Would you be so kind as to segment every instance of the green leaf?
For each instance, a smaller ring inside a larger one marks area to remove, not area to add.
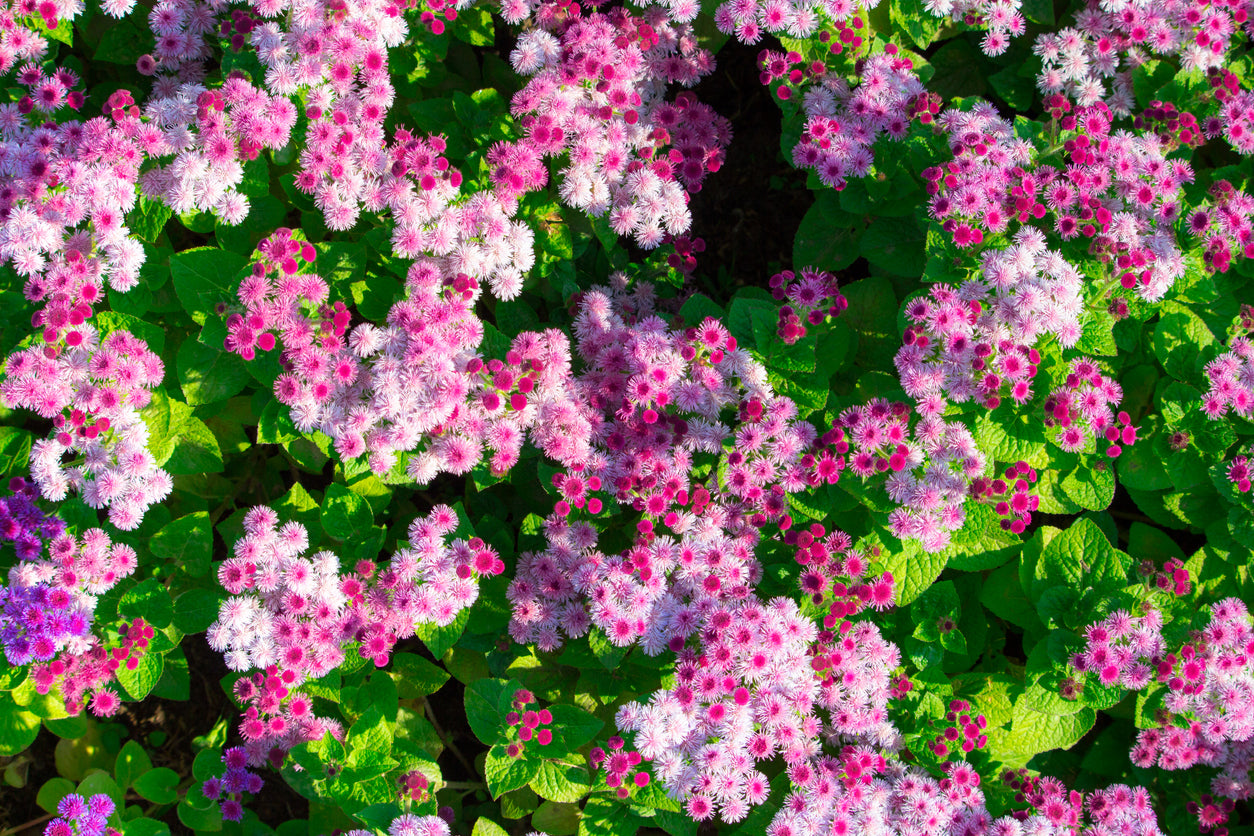
[[[120,600],[118,606],[119,615],[129,620],[141,617],[147,622],[157,628],[164,628],[170,625],[173,615],[173,604],[169,592],[160,582],[153,578],[148,578],[126,591]]]
[[[877,217],[867,228],[861,239],[860,246],[861,254],[874,266],[892,275],[917,278],[923,273],[926,260],[924,250],[926,232],[913,217],[898,218],[888,217]]]
[[[1105,510],[1113,500],[1115,491],[1115,480],[1112,464],[1103,454],[1094,456],[1081,456],[1081,462],[1077,467],[1064,475],[1060,483],[1062,489],[1066,496],[1082,508],[1094,511]]]
[[[206,589],[192,589],[179,596],[174,603],[173,625],[183,634],[191,634],[203,632],[216,620],[224,596],[219,592]]]
[[[49,779],[40,788],[36,796],[36,804],[42,809],[49,813],[55,813],[60,800],[76,790],[76,786],[74,782],[62,777],[58,776]]]
[[[424,658],[412,653],[401,652],[392,655],[390,671],[398,677],[398,690],[403,700],[436,693],[447,682],[450,677],[448,672]]]
[[[424,623],[417,626],[416,634],[424,643],[435,658],[441,658],[457,643],[470,619],[470,607],[461,611],[451,624],[442,626],[432,623]]]
[[[151,760],[142,746],[133,739],[125,743],[118,754],[114,770],[115,778],[119,786],[124,790],[131,786],[134,780],[152,768]]]
[[[141,797],[154,803],[163,804],[174,802],[178,798],[177,788],[179,781],[179,776],[174,770],[162,767],[150,770],[134,780],[134,789]]]
[[[470,684],[465,690],[464,701],[468,723],[478,739],[485,744],[492,745],[503,739],[503,730],[506,716],[512,709],[512,702],[515,692],[522,687],[516,680],[484,679]]]
[[[1164,313],[1155,328],[1152,340],[1154,353],[1168,373],[1178,380],[1189,380],[1199,369],[1201,349],[1216,343],[1215,336],[1201,318],[1189,308],[1177,303],[1167,302],[1164,306]]]
[[[321,511],[321,520],[324,531],[333,538],[348,542],[360,541],[368,534],[373,524],[374,517],[367,500],[340,484],[334,483],[328,487]]]
[[[251,378],[241,357],[225,351],[221,345],[207,345],[197,340],[188,339],[180,346],[176,359],[178,379],[187,403],[194,406],[222,401],[242,392]]]
[[[485,759],[484,773],[488,788],[494,799],[498,798],[505,793],[527,786],[540,768],[541,761],[522,756],[513,758],[509,757],[503,744],[498,743],[491,748]]]
[[[591,789],[588,773],[583,767],[552,760],[544,760],[530,783],[531,788],[543,798],[556,802],[573,803],[583,798]]]
[[[173,215],[173,210],[159,201],[152,201],[145,197],[140,196],[137,206],[127,216],[127,225],[134,235],[142,240],[151,244],[155,243],[166,223]]]
[[[173,475],[187,474],[192,475],[221,472],[224,467],[222,455],[215,435],[202,420],[194,416],[188,416],[178,431],[178,438],[172,454],[165,464],[165,469]]]
[[[573,705],[553,704],[548,707],[554,719],[551,725],[554,736],[553,743],[564,747],[566,751],[574,751],[595,739],[604,727],[604,722],[586,710]]]
[[[837,271],[848,268],[860,255],[859,243],[864,227],[859,217],[840,208],[838,194],[828,190],[823,190],[801,220],[794,241],[793,264],[799,267],[813,267],[820,270]]]
[[[149,547],[153,555],[160,559],[166,567],[183,567],[190,575],[199,577],[207,573],[210,567],[212,548],[212,533],[208,513],[200,511],[180,517],[162,527],[149,541]],[[200,632],[193,630],[183,630],[183,632]],[[191,606],[191,601],[185,606]]]
[[[184,309],[197,324],[204,325],[207,320],[218,315],[216,305],[238,303],[235,295],[237,284],[236,279],[241,270],[247,265],[247,259],[242,255],[211,247],[202,247],[183,251],[170,257],[170,268],[176,294]]]
[[[123,836],[169,836],[169,826],[164,822],[148,818],[139,818],[123,823]]]
[[[1030,709],[1021,698],[1015,702],[1011,727],[1007,733],[994,736],[990,753],[1010,767],[1024,766],[1035,755],[1046,751],[1072,748],[1096,723],[1096,712],[1086,706],[1070,716],[1047,714]]]
[[[118,807],[122,806],[124,795],[121,789],[109,774],[103,771],[94,771],[80,782],[77,789],[78,793],[86,798],[96,794],[106,794],[113,800]]]
[[[903,606],[909,604],[921,595],[940,575],[947,563],[948,557],[944,552],[934,553],[925,552],[917,542],[905,542],[896,547],[888,546],[883,547],[880,556],[874,561],[879,568],[892,573],[896,594],[896,605]]]
[[[634,836],[640,828],[649,824],[648,820],[632,813],[622,805],[604,798],[592,797],[585,806],[579,824],[579,836]]]
[[[531,826],[540,832],[552,836],[573,836],[577,833],[580,814],[578,806],[572,803],[561,803],[550,801],[542,802],[532,815]]]
[[[196,833],[207,832],[219,832],[222,828],[222,820],[220,807],[217,803],[205,798],[198,785],[193,785],[188,791],[186,799],[179,802],[177,809],[177,817],[182,824]]]
[[[1027,629],[1040,627],[1032,602],[1025,593],[1021,585],[1018,566],[1012,563],[999,567],[987,577],[980,593],[980,600],[986,609],[1011,624]]]
[[[377,705],[370,705],[349,730],[348,742],[353,748],[353,756],[357,755],[360,749],[382,755],[390,753],[392,744],[392,733],[383,713]]]
[[[117,679],[119,683],[131,698],[137,701],[144,699],[150,693],[162,676],[164,665],[164,656],[160,653],[150,651],[138,659],[136,666],[132,671],[125,663],[117,670]]]
[[[920,0],[892,0],[889,8],[891,21],[898,29],[904,29],[914,43],[920,50],[924,50],[934,42],[949,21],[937,17],[926,10]]]
[[[1038,603],[1047,588],[1060,585],[1068,585],[1075,589],[1093,588],[1112,591],[1122,588],[1127,583],[1127,572],[1131,562],[1128,556],[1114,548],[1099,527],[1089,519],[1080,519],[1052,539],[1045,547],[1035,568],[1035,579],[1031,588],[1031,598]]]
[[[481,816],[475,823],[472,832],[472,836],[508,836],[508,833],[500,825],[485,817]]]

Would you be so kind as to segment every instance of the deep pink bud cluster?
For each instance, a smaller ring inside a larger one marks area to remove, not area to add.
[[[527,709],[535,700],[534,695],[526,689],[518,689],[511,699],[511,710],[506,718],[509,736],[512,738],[507,746],[507,755],[512,758],[520,757],[528,744],[533,741],[540,746],[546,746],[553,742],[553,730],[548,727],[553,721],[553,716],[549,708]]]
[[[1040,498],[1030,493],[1031,487],[1038,479],[1037,471],[1025,461],[1020,460],[1008,466],[1001,477],[994,478],[980,477],[973,481],[970,489],[972,497],[994,504],[996,513],[1001,517],[1000,524],[1003,529],[1018,534],[1022,533],[1031,522],[1031,516],[1039,507]]]
[[[886,571],[876,576],[869,575],[870,557],[854,547],[848,535],[840,531],[827,532],[821,524],[813,523],[806,529],[791,528],[784,534],[784,542],[797,548],[795,559],[802,568],[798,586],[816,604],[831,599],[822,625],[829,630],[837,627],[840,621],[856,614],[868,607],[880,612],[892,606],[895,596],[892,573]]]
[[[398,796],[402,802],[421,803],[432,799],[431,782],[427,775],[419,770],[415,769],[398,776]]]
[[[1251,465],[1251,457],[1246,455],[1239,455],[1233,457],[1228,465],[1226,473],[1229,480],[1240,493],[1247,493],[1251,491],[1252,478],[1254,478],[1254,469]]]
[[[963,755],[971,753],[987,745],[988,737],[984,732],[987,727],[987,720],[985,715],[974,712],[970,703],[966,700],[957,699],[951,700],[944,718],[944,724],[930,745],[931,752],[938,758],[944,759],[954,754]]]
[[[799,277],[791,271],[784,271],[771,277],[769,284],[773,297],[788,302],[781,306],[777,332],[782,342],[792,345],[807,334],[806,325],[818,325],[840,315],[848,306],[848,301],[839,291],[836,279],[832,274],[811,268],[802,268]]]
[[[136,669],[155,633],[154,629],[140,617],[129,622],[118,625],[119,640],[117,646],[107,648],[97,636],[88,635],[88,648],[80,652],[68,646],[49,662],[36,664],[31,669],[31,677],[38,693],[45,694],[58,687],[64,700],[67,712],[77,714],[86,705],[97,717],[110,717],[121,707],[121,699],[112,683],[116,678],[118,669],[124,664],[128,670]]]
[[[1153,561],[1148,559],[1141,561],[1138,567],[1138,574],[1145,579],[1149,589],[1161,591],[1180,596],[1188,594],[1192,587],[1189,571],[1179,558],[1170,558],[1164,562],[1161,568],[1157,567]]]

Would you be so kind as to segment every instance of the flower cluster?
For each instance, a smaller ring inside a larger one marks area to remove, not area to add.
[[[235,545],[233,556],[219,565],[218,578],[229,595],[207,635],[211,647],[224,653],[229,669],[263,671],[237,681],[235,695],[246,707],[241,728],[250,765],[260,764],[268,758],[279,764],[290,747],[338,731],[338,723],[314,716],[310,699],[294,690],[306,680],[324,675],[344,661],[347,648],[355,644],[358,655],[385,666],[397,641],[412,636],[421,624],[447,625],[478,597],[477,578],[502,573],[504,562],[478,538],[444,542],[459,522],[456,513],[447,506],[436,506],[428,516],[416,518],[409,528],[409,545],[397,551],[386,568],[361,560],[353,573],[341,573],[338,557],[325,549],[308,557],[309,533],[298,522],[279,525],[276,513],[262,505],[250,510],[244,519],[245,535]]]
[[[36,504],[38,492],[34,484],[20,477],[14,477],[9,481],[8,489],[12,492],[10,496],[0,498],[0,541],[12,543],[19,561],[32,560],[39,556],[45,544],[63,534],[65,530],[65,523],[56,515],[47,513]]]
[[[1044,405],[1046,427],[1057,428],[1056,442],[1061,449],[1073,452],[1084,449],[1092,439],[1107,443],[1104,453],[1112,459],[1122,453],[1122,445],[1132,445],[1137,439],[1137,428],[1131,425],[1131,419],[1127,412],[1120,412],[1116,415],[1112,409],[1122,401],[1123,393],[1119,384],[1103,374],[1095,362],[1086,358],[1078,358],[1072,361],[1062,385],[1051,392]]]
[[[1053,832],[1077,832],[1089,836],[1112,832],[1125,833],[1129,836],[1164,836],[1158,826],[1148,791],[1143,787],[1132,788],[1122,784],[1095,791],[1087,795],[1067,788],[1057,779],[1046,777],[1029,777],[1024,770],[1006,773],[1005,779],[1019,803],[1025,803],[1035,810],[1035,815],[1025,818],[1021,828],[1004,831],[1015,836],[1037,832],[1050,832],[1046,827],[1057,828]],[[1034,823],[1039,830],[1031,829]]]
[[[520,142],[499,144],[488,154],[497,195],[511,203],[521,193],[543,186],[547,177],[543,163],[545,156],[567,155],[559,191],[564,202],[597,218],[608,214],[610,226],[619,234],[630,235],[644,248],[656,247],[667,235],[679,236],[691,226],[686,193],[697,191],[707,171],[718,171],[730,138],[730,124],[689,93],[681,93],[672,104],[662,99],[669,82],[690,86],[713,69],[712,55],[698,46],[690,27],[652,8],[639,18],[620,8],[559,23],[551,21],[523,34],[510,57],[515,71],[531,79],[513,98],[511,108],[526,133]]]
[[[103,792],[86,798],[76,793],[70,793],[57,802],[56,815],[46,826],[42,836],[121,836],[121,831],[108,825],[108,821],[114,814],[116,807],[111,797]]]
[[[31,409],[54,422],[52,437],[35,442],[31,454],[31,474],[45,498],[60,500],[72,489],[80,492],[88,506],[109,509],[110,522],[124,531],[137,527],[149,506],[165,498],[173,487],[170,475],[160,468],[147,448],[149,431],[137,412],[150,402],[152,388],[160,384],[164,366],[145,342],[120,329],[103,335],[88,322],[81,323],[59,337],[55,328],[45,333],[46,344],[16,353],[9,358],[6,378],[0,386],[0,398],[9,405]],[[63,465],[64,455],[74,453],[82,458],[68,468]]]
[[[244,178],[244,165],[263,149],[278,149],[287,144],[298,114],[294,105],[286,98],[255,86],[240,75],[231,75],[216,90],[197,83],[155,84],[153,96],[142,111],[148,125],[165,125],[165,130],[145,133],[145,152],[149,158],[174,157],[167,165],[157,164],[144,171],[138,183],[147,199],[161,202],[177,213],[212,212],[226,224],[238,224],[248,215],[248,199],[239,189]],[[184,25],[190,30],[204,25],[204,16],[190,16]],[[168,3],[153,15],[176,15],[177,3]],[[187,30],[186,46],[194,50],[198,38]]]
[[[222,756],[222,761],[226,768],[222,775],[208,778],[202,783],[202,792],[206,798],[219,802],[222,817],[224,821],[238,822],[242,820],[244,810],[242,802],[243,793],[255,794],[260,791],[264,782],[260,775],[248,769],[248,757],[244,747],[232,747],[225,750]]]
[[[914,105],[926,94],[922,83],[914,73],[911,59],[898,53],[894,45],[890,44],[884,50],[861,61],[861,75],[855,90],[840,76],[825,71],[817,75],[804,94],[803,105],[806,120],[801,139],[792,151],[792,160],[798,167],[815,171],[824,185],[841,191],[848,177],[865,177],[874,161],[871,147],[882,134],[896,140],[904,139],[912,118],[920,113]],[[799,72],[798,82],[804,81],[804,73]]]
[[[942,397],[959,403],[978,398],[988,410],[996,408],[1004,395],[1021,405],[1032,398],[1032,384],[1042,358],[1034,345],[1045,335],[1055,335],[1063,345],[1075,345],[1081,334],[1079,319],[1083,306],[1082,275],[1056,252],[1045,248],[1044,235],[1035,229],[1023,228],[1008,248],[984,252],[981,273],[956,289],[941,285],[905,305],[909,326],[894,361],[905,392],[918,400]]]
[[[647,703],[629,703],[619,710],[616,720],[620,731],[634,733],[634,742],[641,756],[652,761],[652,771],[668,792],[684,801],[688,815],[701,822],[719,813],[725,821],[738,821],[767,798],[770,788],[766,776],[756,769],[756,762],[780,753],[788,763],[798,763],[817,753],[820,721],[811,709],[818,696],[818,681],[804,659],[816,634],[813,624],[801,615],[794,602],[779,598],[764,604],[757,601],[712,609],[701,622],[702,653],[689,648],[679,653],[674,687],[656,692]]]
[[[1220,180],[1213,184],[1209,192],[1210,199],[1188,215],[1188,228],[1193,236],[1206,242],[1203,258],[1204,263],[1209,270],[1226,274],[1234,256],[1254,258],[1254,225],[1251,220],[1254,210],[1254,198],[1225,180]]]
[[[1017,0],[927,0],[923,6],[933,15],[950,18],[954,23],[963,23],[969,26],[987,25],[987,30],[981,43],[982,50],[986,55],[996,56],[1003,54],[1009,46],[1010,39],[1026,32],[1026,23]]]
[[[695,629],[698,602],[733,600],[755,584],[761,568],[752,553],[761,526],[784,517],[786,493],[806,484],[800,458],[812,441],[813,429],[797,419],[793,402],[771,395],[762,370],[716,320],[677,332],[652,313],[652,297],[598,288],[583,295],[574,326],[585,371],[577,380],[579,394],[600,417],[589,453],[580,464],[553,478],[560,497],[546,525],[547,551],[522,555],[509,595],[513,605],[512,636],[551,649],[561,644],[560,630],[576,637],[596,623],[620,646],[643,638],[645,652],[658,653],[674,639],[682,640]],[[634,545],[611,557],[596,550],[597,531],[586,522],[569,519],[573,508],[595,516],[605,501],[596,492],[641,514]],[[695,483],[692,474],[695,456],[724,456],[724,472]],[[734,430],[723,423],[724,412],[734,410],[739,423]],[[726,440],[734,441],[734,449],[723,454]]]
[[[1160,299],[1184,271],[1183,257],[1176,242],[1173,225],[1182,213],[1182,187],[1194,179],[1187,161],[1167,159],[1168,146],[1156,135],[1112,131],[1113,114],[1105,104],[1083,108],[1063,120],[1072,132],[1060,145],[1068,164],[1065,169],[1033,158],[1032,144],[1015,136],[1012,126],[983,101],[969,111],[947,110],[938,121],[949,135],[954,161],[925,171],[932,197],[930,213],[950,231],[959,247],[981,243],[985,232],[1006,232],[1012,223],[1025,224],[1053,217],[1052,230],[1064,241],[1081,236],[1090,239],[1090,251],[1105,263],[1112,263],[1121,286],[1152,302]]]
[[[744,44],[758,43],[763,32],[794,38],[806,38],[830,21],[843,31],[851,31],[851,27],[863,28],[864,20],[858,13],[860,7],[869,8],[877,4],[873,2],[852,2],[845,0],[743,0],[738,1],[722,2],[714,12],[714,23],[722,33],[733,35]],[[826,29],[819,33],[825,41],[831,36]],[[853,38],[841,38],[846,44]],[[859,37],[854,49],[862,44]]]
[[[1093,672],[1104,687],[1118,685],[1131,690],[1141,690],[1150,682],[1154,672],[1147,662],[1162,655],[1165,646],[1162,634],[1163,618],[1158,610],[1147,606],[1143,615],[1137,616],[1125,610],[1116,610],[1101,621],[1090,625],[1085,630],[1086,644],[1084,650],[1072,656],[1071,665],[1077,672]]]
[[[1207,364],[1205,370],[1208,381],[1208,389],[1202,400],[1202,409],[1209,418],[1218,419],[1230,411],[1247,418],[1254,416],[1254,340],[1245,334],[1231,338],[1228,350]]]
[[[787,300],[780,308],[777,332],[783,342],[791,346],[807,334],[806,324],[817,325],[840,315],[848,306],[848,301],[839,291],[836,278],[828,272],[803,267],[799,277],[790,270],[773,275],[769,281],[772,294],[777,300]]]
[[[1155,55],[1177,60],[1184,71],[1207,71],[1224,67],[1233,37],[1249,27],[1249,10],[1241,3],[1199,4],[1189,0],[1169,0],[1163,3],[1125,2],[1090,4],[1077,13],[1074,26],[1038,36],[1034,49],[1044,64],[1037,85],[1044,94],[1064,93],[1084,107],[1104,100],[1115,112],[1124,115],[1130,113],[1134,100],[1131,71]]]
[[[637,751],[625,747],[625,740],[621,737],[616,735],[609,738],[606,748],[594,747],[589,754],[589,761],[594,769],[603,769],[606,786],[614,788],[618,797],[624,799],[630,795],[632,787],[640,788],[648,785],[650,781],[650,774],[645,769],[638,769],[642,760],[642,755]]]
[[[449,274],[446,261],[423,257],[409,266],[405,296],[392,307],[385,327],[364,323],[348,332],[351,314],[341,303],[329,304],[327,283],[316,274],[300,272],[299,259],[311,262],[317,251],[282,229],[261,245],[252,276],[242,281],[238,295],[246,310],[228,318],[227,348],[247,356],[282,342],[284,372],[275,381],[276,399],[290,407],[298,430],[320,429],[330,436],[344,460],[365,456],[375,473],[388,473],[403,453],[425,446],[408,460],[407,475],[424,484],[440,472],[467,473],[491,451],[491,469],[502,474],[517,461],[527,430],[542,449],[561,462],[578,460],[585,450],[588,429],[570,383],[569,343],[557,329],[519,334],[504,360],[483,360],[475,351],[483,337],[483,324],[473,312],[480,284],[468,273]],[[463,205],[460,218],[472,218],[483,199]]]
[[[53,516],[38,523],[37,536],[48,536],[48,557],[40,557],[38,546],[9,571],[9,586],[0,588],[0,641],[10,665],[37,663],[31,672],[37,687],[45,694],[58,680],[72,714],[88,697],[88,692],[97,692],[91,704],[97,714],[108,715],[117,704],[116,694],[103,688],[124,661],[133,670],[152,632],[142,621],[121,628],[122,646],[106,652],[92,628],[97,598],[135,570],[138,559],[132,547],[113,543],[102,529],[90,529],[77,538],[64,532],[64,524]],[[19,524],[20,516],[9,516],[11,525]],[[4,506],[16,505],[11,497]]]
[[[1168,688],[1163,703],[1165,727],[1140,731],[1131,754],[1133,763],[1142,767],[1155,765],[1168,770],[1186,769],[1197,763],[1224,766],[1230,761],[1232,745],[1248,743],[1254,736],[1254,667],[1249,660],[1254,652],[1254,630],[1245,603],[1230,597],[1212,606],[1210,622],[1197,637],[1181,646],[1179,650],[1154,659],[1154,677]],[[1248,773],[1230,777],[1224,797],[1247,798],[1254,790]],[[1217,780],[1215,788],[1225,787],[1225,782]]]

